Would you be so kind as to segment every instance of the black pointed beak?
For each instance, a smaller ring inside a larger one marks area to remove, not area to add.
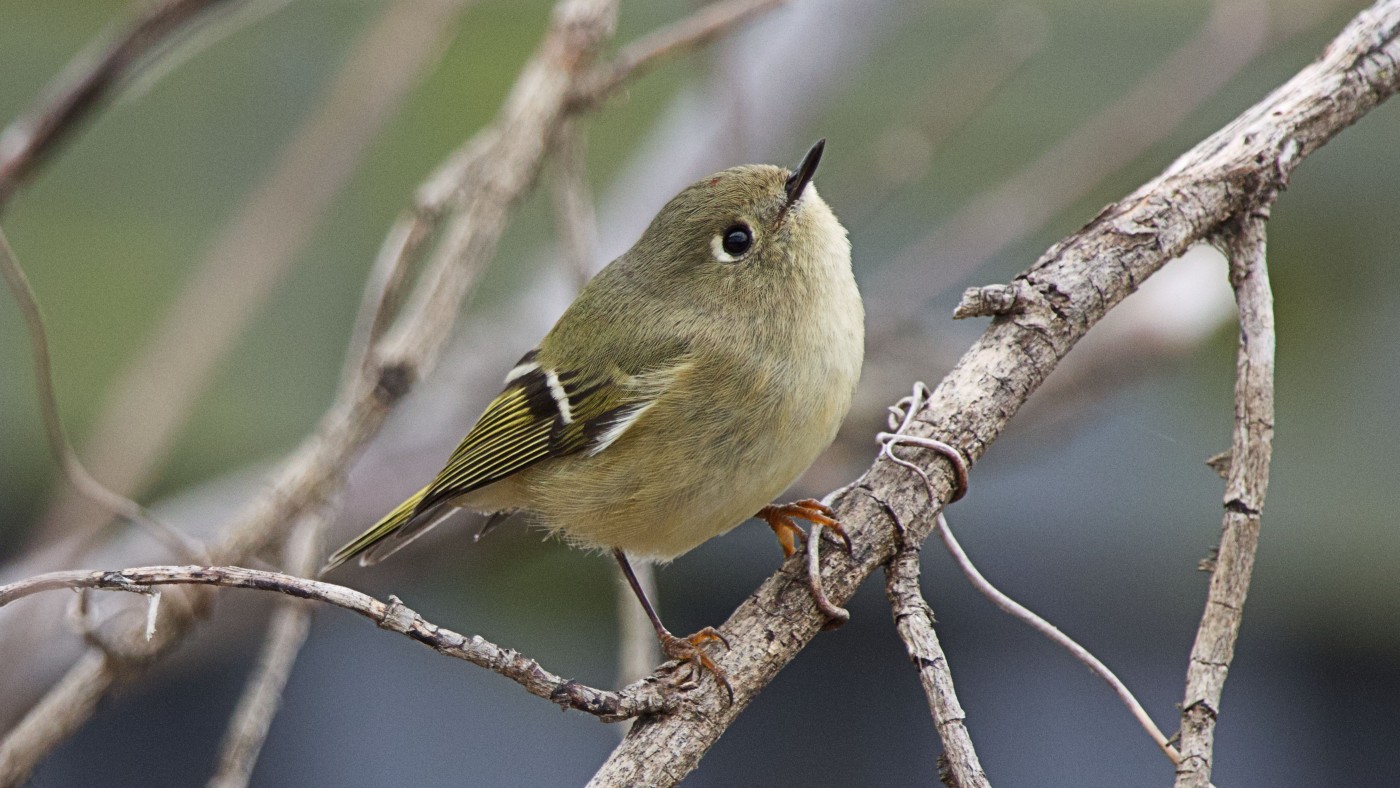
[[[818,140],[808,152],[800,164],[787,180],[785,186],[788,207],[792,206],[801,196],[807,186],[812,180],[822,155],[826,141],[824,138]]]

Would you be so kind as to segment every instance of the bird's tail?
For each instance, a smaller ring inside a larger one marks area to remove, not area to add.
[[[451,512],[453,507],[446,505],[435,506],[420,512],[417,507],[429,488],[424,487],[385,516],[373,526],[334,553],[321,570],[322,575],[352,558],[359,556],[361,565],[372,564],[403,547],[415,537],[430,528]],[[393,545],[382,545],[384,540],[395,537]]]

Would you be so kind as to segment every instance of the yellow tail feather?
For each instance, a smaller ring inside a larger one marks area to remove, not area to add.
[[[410,526],[414,520],[418,505],[429,489],[430,485],[425,487],[406,500],[359,536],[341,548],[329,558],[319,573],[324,574],[350,559],[360,555],[389,537]]]

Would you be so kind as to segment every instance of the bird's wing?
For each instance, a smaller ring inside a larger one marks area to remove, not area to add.
[[[537,351],[531,351],[507,374],[504,390],[493,400],[434,480],[328,559],[323,573],[358,555],[362,564],[376,563],[416,539],[453,512],[452,500],[502,479],[546,459],[585,451],[596,455],[619,438],[691,362],[685,353],[647,359],[653,364],[635,375],[614,367],[605,372],[588,374],[575,370],[555,370],[536,361]]]
[[[629,375],[619,370],[591,376],[575,370],[558,370],[539,364],[533,350],[507,376],[505,388],[491,403],[414,507],[415,518],[437,505],[500,480],[541,461],[582,451],[597,453],[617,439],[631,425],[658,393],[659,379],[671,379],[686,362],[681,359],[641,375]]]

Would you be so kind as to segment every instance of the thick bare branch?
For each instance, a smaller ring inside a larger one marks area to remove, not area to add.
[[[910,659],[918,668],[919,676],[943,749],[943,757],[949,780],[943,781],[951,788],[990,788],[990,783],[982,768],[965,723],[966,715],[957,698],[950,670],[933,626],[933,612],[921,593],[919,582],[920,570],[918,549],[912,546],[904,546],[886,566],[886,592],[897,629]]]
[[[1255,210],[1285,184],[1298,163],[1400,88],[1400,0],[1384,0],[1354,19],[1318,60],[1236,120],[1177,160],[1165,173],[1102,212],[1081,231],[1055,245],[1020,278],[1032,290],[1026,312],[994,322],[939,386],[910,432],[950,443],[972,460],[979,458],[1037,387],[1084,333],[1152,273],[1196,242],[1212,236],[1229,218]],[[712,691],[667,717],[642,719],[594,777],[593,785],[672,784],[688,774],[739,713],[820,629],[823,620],[793,561],[746,600],[720,629],[732,646],[718,661],[731,677],[735,700],[730,706]],[[870,573],[893,557],[898,545],[892,510],[916,541],[932,532],[936,509],[926,504],[923,480],[892,463],[880,463],[832,502],[855,544],[850,558],[831,550],[823,560],[825,587],[834,604],[843,604]],[[940,497],[949,496],[952,479],[946,462],[924,452],[924,462],[937,462],[930,476]]]
[[[618,692],[593,689],[549,672],[532,659],[475,636],[467,636],[433,625],[392,595],[387,603],[346,587],[280,573],[229,566],[152,566],[109,571],[74,570],[50,573],[0,586],[0,607],[40,592],[62,589],[91,589],[145,593],[157,585],[190,585],[263,590],[331,604],[356,613],[376,623],[381,628],[402,634],[441,653],[492,670],[520,684],[529,693],[610,721],[669,711],[677,704],[676,694],[654,679],[640,681]]]
[[[1231,265],[1231,281],[1237,296],[1240,328],[1235,395],[1235,418],[1224,505],[1221,542],[1215,559],[1207,600],[1189,662],[1185,696],[1182,704],[1181,753],[1176,782],[1177,788],[1207,788],[1213,765],[1213,739],[1223,688],[1234,653],[1259,538],[1260,520],[1268,484],[1274,422],[1274,362],[1275,336],[1271,292],[1265,256],[1265,226],[1268,206],[1260,206],[1222,231],[1223,246]]]

